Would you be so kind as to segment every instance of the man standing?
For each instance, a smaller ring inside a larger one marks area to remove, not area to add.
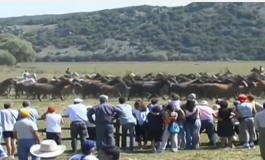
[[[263,110],[259,112],[255,115],[254,121],[255,127],[259,134],[259,143],[261,155],[262,159],[265,159],[265,110]],[[265,108],[265,103],[263,103],[263,108]]]
[[[239,124],[239,131],[240,139],[244,144],[243,143],[243,148],[248,148],[246,149],[253,148],[254,148],[254,142],[256,138],[254,123],[254,117],[256,113],[256,111],[252,105],[252,104],[248,102],[247,96],[243,94],[242,94],[240,95],[239,95],[238,99],[240,102],[241,103],[236,106],[236,114],[238,118]]]
[[[3,135],[6,145],[7,153],[9,157],[14,159],[14,156],[16,152],[16,141],[14,137],[13,131],[14,127],[14,125],[16,122],[18,115],[18,110],[12,109],[11,108],[11,103],[5,103],[4,105],[4,109],[0,111],[0,120],[3,131]]]
[[[87,113],[90,122],[94,122],[96,125],[96,140],[97,148],[100,149],[102,145],[114,145],[115,143],[113,133],[114,133],[114,129],[113,122],[112,123],[113,118],[116,113],[119,115],[120,115],[121,111],[119,108],[107,103],[108,101],[108,96],[104,95],[100,95],[102,96],[99,96],[99,100],[100,104],[94,107],[88,111],[88,115]],[[95,120],[96,118],[95,122],[92,117],[93,114],[95,114]]]
[[[28,109],[30,113],[30,119],[32,119],[36,124],[38,119],[39,119],[39,115],[37,110],[34,108],[30,106],[30,102],[26,100],[27,101],[23,101],[22,104],[22,105],[24,109]]]
[[[69,105],[66,111],[66,114],[69,118],[71,122],[70,125],[70,133],[72,141],[71,140],[72,151],[75,153],[77,150],[76,146],[77,144],[77,136],[79,135],[81,143],[81,144],[86,140],[87,132],[87,128],[86,124],[88,120],[86,113],[87,113],[87,109],[85,105],[82,104],[83,100],[79,98],[75,98],[77,99],[74,99],[74,104]]]
[[[21,109],[20,112],[21,119],[19,121],[18,120],[14,126],[14,136],[17,138],[18,142],[18,159],[21,160],[28,160],[28,157],[31,146],[32,146],[35,144],[39,144],[40,142],[40,138],[38,133],[38,129],[36,123],[33,122],[29,117],[30,117],[30,113],[29,110],[25,109]],[[32,160],[39,160],[39,158],[35,156],[32,155]]]
[[[120,123],[122,127],[122,147],[124,150],[127,146],[127,133],[129,130],[130,144],[130,151],[133,151],[134,149],[134,136],[135,126],[137,123],[135,117],[133,115],[133,110],[131,105],[125,103],[126,101],[127,100],[123,97],[120,97],[119,100],[120,105],[119,103],[117,106],[121,111],[121,113],[119,117]]]

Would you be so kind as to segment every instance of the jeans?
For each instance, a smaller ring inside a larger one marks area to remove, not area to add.
[[[253,145],[255,140],[256,140],[256,136],[254,124],[254,119],[252,116],[251,118],[247,118],[240,121],[239,125],[239,129],[240,139],[244,144],[244,145],[248,147],[249,145]]]
[[[194,123],[186,122],[185,121],[184,126],[186,133],[186,149],[197,149],[199,146],[199,135],[201,126],[201,122],[200,119],[197,119]]]
[[[18,139],[18,159],[21,160],[28,160],[28,156],[30,155],[30,151],[31,145],[32,147],[35,143],[36,145],[36,139],[34,138],[30,139]],[[40,158],[38,157],[36,157],[32,155],[31,158],[32,156],[32,160],[40,160]]]
[[[126,148],[127,146],[127,133],[129,130],[130,144],[130,150],[133,150],[134,146],[134,138],[135,124],[133,123],[129,123],[127,124],[123,124],[122,127],[122,148]]]
[[[111,145],[111,146],[115,145],[114,132],[114,128],[113,124],[97,124],[96,127],[96,143],[97,149],[99,149],[104,145]]]
[[[178,135],[179,148],[183,148],[181,149],[185,148],[186,144],[186,135],[185,130],[183,126],[183,123],[178,124],[180,125],[180,131]]]
[[[46,139],[50,139],[55,141],[57,144],[57,145],[61,145],[61,133],[51,132],[46,132]]]
[[[215,145],[217,140],[217,137],[215,131],[215,125],[213,121],[214,120],[201,120],[201,126],[200,133],[202,133],[202,132],[205,128],[209,141],[210,141],[210,145]]]

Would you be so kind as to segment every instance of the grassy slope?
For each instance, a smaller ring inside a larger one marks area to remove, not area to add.
[[[262,62],[247,62],[227,63],[219,62],[215,63],[195,62],[201,65],[194,65],[194,63],[186,62],[179,62],[177,63],[108,63],[97,63],[93,64],[89,63],[48,63],[22,64],[19,69],[1,67],[0,73],[0,79],[4,79],[8,77],[13,77],[19,75],[23,70],[27,68],[35,72],[43,71],[42,75],[38,74],[38,77],[45,76],[58,76],[62,74],[66,67],[69,67],[73,71],[88,73],[95,71],[118,75],[124,74],[128,70],[133,71],[136,73],[143,73],[163,71],[171,73],[179,73],[202,72],[206,71],[216,73],[228,65],[232,71],[236,73],[247,74],[252,67],[262,64]],[[259,160],[259,152],[258,148],[254,150],[245,151],[238,149],[232,150],[216,149],[206,148],[204,147],[197,151],[180,151],[177,153],[173,153],[167,152],[160,155],[150,153],[146,150],[140,153],[130,154],[122,153],[122,159],[141,160],[147,160],[151,159],[156,160],[176,160],[180,159],[191,160],[195,159],[198,160],[235,160]],[[42,113],[45,111],[47,106],[52,105],[56,106],[59,113],[63,114],[64,109],[72,102],[73,97],[69,97],[66,101],[55,100],[50,102],[46,100],[40,103],[36,100],[32,100],[32,104]],[[11,97],[8,101],[14,101],[14,108],[19,108],[22,101],[22,99],[16,100]],[[97,103],[97,100],[93,99],[85,99],[85,105],[93,105]],[[59,159],[67,159],[71,154],[65,153]],[[67,145],[67,149],[70,150],[70,141],[65,141],[64,144]],[[69,137],[69,131],[63,132],[63,137]],[[40,128],[44,128],[44,122],[42,121],[38,123]],[[0,104],[8,100],[1,97]],[[202,142],[207,142],[207,138],[203,135]],[[118,102],[114,99],[110,101],[115,104]],[[67,120],[65,126],[69,126]]]

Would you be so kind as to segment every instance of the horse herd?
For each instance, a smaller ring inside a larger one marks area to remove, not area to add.
[[[37,79],[36,82],[20,81],[15,78],[8,78],[0,83],[0,95],[5,96],[11,96],[14,91],[15,98],[19,98],[23,95],[28,97],[36,98],[40,101],[48,95],[51,99],[60,98],[64,100],[68,95],[81,96],[84,98],[91,97],[96,98],[101,94],[105,94],[111,97],[125,96],[129,99],[134,98],[145,98],[162,97],[165,99],[172,92],[178,93],[182,99],[191,93],[196,93],[199,98],[205,98],[209,99],[218,98],[224,98],[229,99],[234,97],[241,93],[250,94],[257,96],[263,96],[265,89],[265,78],[260,74],[252,74],[244,76],[232,74],[231,71],[223,74],[215,74],[211,75],[207,73],[187,74],[180,74],[176,75],[159,73],[157,74],[150,73],[145,75],[141,75],[129,74],[122,76],[101,75],[101,74],[86,75],[75,77],[64,75],[60,77],[55,77],[50,79],[45,77]]]

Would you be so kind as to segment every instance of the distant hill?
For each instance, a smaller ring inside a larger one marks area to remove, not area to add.
[[[173,60],[227,60],[231,59],[244,60],[265,60],[265,3],[192,3],[183,7],[171,7],[141,6],[99,11],[87,13],[75,13],[60,15],[50,15],[30,16],[7,18],[0,19],[0,31],[3,33],[11,33],[21,37],[33,43],[34,48],[37,52],[37,61],[108,61],[112,60],[123,61],[129,60],[140,61],[156,60],[160,61]]]

